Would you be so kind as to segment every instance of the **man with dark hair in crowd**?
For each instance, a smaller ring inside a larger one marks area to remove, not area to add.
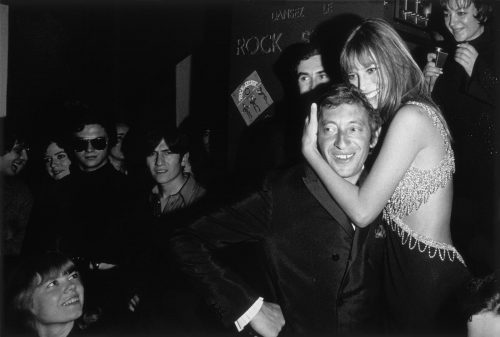
[[[72,130],[73,134],[73,150],[78,162],[78,166],[82,172],[94,172],[104,167],[109,163],[108,156],[108,151],[109,147],[114,146],[116,142],[116,131],[103,116],[89,114],[81,116],[76,116],[76,120],[73,124]]]
[[[135,191],[135,205],[134,212],[141,220],[141,226],[135,225],[135,247],[136,251],[135,270],[140,277],[135,281],[138,298],[134,299],[135,311],[142,325],[151,333],[173,333],[203,332],[208,333],[217,326],[207,319],[211,314],[201,298],[195,292],[172,261],[171,254],[168,248],[168,242],[174,230],[186,225],[202,214],[204,197],[206,193],[205,188],[199,184],[191,173],[186,171],[189,155],[189,139],[181,130],[163,121],[156,122],[148,121],[132,129],[125,140],[123,149],[130,169],[129,176],[133,176],[139,183]],[[151,287],[151,281],[161,279],[161,287]]]
[[[245,190],[252,189],[260,183],[268,171],[273,169],[288,167],[299,162],[302,157],[300,150],[300,136],[302,132],[304,120],[310,104],[321,89],[321,85],[328,83],[330,79],[323,66],[320,51],[316,45],[304,42],[291,45],[285,50],[275,64],[273,68],[283,87],[284,95],[283,99],[267,110],[249,127],[243,133],[235,164],[236,180],[240,181]]]
[[[184,132],[166,122],[157,122],[145,121],[132,130],[123,145],[123,151],[134,179],[140,183],[134,187],[139,188],[139,193],[146,195],[149,209],[149,213],[157,217],[183,209],[198,201],[207,191],[197,182],[192,174],[189,162],[190,148],[189,138]]]
[[[2,134],[1,144],[2,148],[0,159],[0,180],[1,192],[0,203],[2,207],[0,227],[2,240],[1,243],[1,256],[3,260],[6,271],[11,268],[21,251],[26,229],[33,204],[33,197],[31,192],[28,187],[18,176],[24,168],[28,160],[28,154],[29,148],[25,137],[19,127],[13,124],[11,117],[4,117],[0,119],[0,131]]]
[[[141,144],[147,167],[155,185],[151,190],[150,201],[153,208],[153,213],[157,216],[173,212],[176,210],[185,208],[197,201],[206,193],[205,189],[199,185],[190,173],[185,171],[189,158],[188,140],[186,135],[179,132],[176,128],[168,127],[164,127],[163,130],[153,130],[147,134],[147,138],[145,144]]]
[[[110,123],[107,117],[107,111],[88,106],[82,103],[67,105],[67,112],[72,118],[70,125],[71,138],[71,149],[74,153],[77,169],[70,175],[73,192],[70,202],[70,214],[72,215],[59,242],[59,250],[74,258],[79,259],[83,265],[82,271],[85,275],[87,294],[87,308],[103,313],[110,319],[127,311],[127,301],[131,294],[127,290],[128,285],[121,282],[117,285],[116,280],[121,278],[130,259],[128,248],[131,239],[129,235],[131,216],[129,186],[125,175],[115,170],[109,162],[108,155],[109,150],[116,142],[116,134],[114,125]]]
[[[177,232],[171,241],[173,250],[182,268],[192,279],[227,326],[234,325],[240,331],[248,325],[261,336],[277,336],[284,324],[285,332],[308,335],[378,331],[381,311],[378,266],[381,255],[381,246],[376,238],[384,236],[376,222],[366,229],[355,228],[326,190],[312,169],[305,163],[269,177],[259,191],[232,205],[200,219],[188,227]],[[377,141],[380,130],[380,118],[360,91],[351,86],[339,85],[330,88],[320,103],[318,148],[331,167],[353,184],[357,183],[363,172],[365,160]],[[215,253],[222,249],[248,242],[258,242],[264,255],[266,271],[258,276],[270,275],[273,285],[274,295],[266,299],[231,270],[218,263]]]
[[[295,69],[297,77],[297,81],[300,94],[306,93],[312,90],[319,85],[323,83],[328,83],[330,79],[324,68],[319,50],[315,45],[308,43],[304,45],[298,58],[298,62]]]
[[[303,128],[303,122],[310,107],[311,102],[321,95],[322,90],[327,87],[331,76],[327,73],[323,64],[322,55],[317,44],[309,42],[310,43],[301,43],[296,45],[296,55],[294,58],[294,66],[293,71],[294,81],[290,81],[294,86],[293,95],[289,95],[285,97],[286,100],[280,108],[286,110],[281,112],[283,116],[285,126],[284,135],[284,148],[286,161],[289,166],[297,163],[303,158],[300,152],[301,144],[301,136]]]

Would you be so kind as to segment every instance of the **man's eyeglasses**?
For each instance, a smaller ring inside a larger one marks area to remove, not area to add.
[[[73,149],[77,152],[81,152],[87,150],[87,149],[90,143],[93,149],[98,150],[104,150],[106,147],[108,143],[106,137],[98,137],[96,138],[89,139],[79,138],[75,138],[73,141]]]

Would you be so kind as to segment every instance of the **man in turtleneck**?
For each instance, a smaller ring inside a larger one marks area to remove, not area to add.
[[[124,287],[118,287],[106,282],[118,277],[117,273],[123,272],[124,268],[128,261],[129,229],[129,224],[131,220],[128,182],[125,175],[117,171],[110,163],[108,157],[109,150],[116,142],[116,132],[112,124],[108,122],[105,111],[100,111],[83,105],[71,112],[74,119],[71,125],[72,149],[78,168],[71,174],[73,193],[71,199],[71,213],[73,217],[69,223],[59,245],[61,251],[84,262],[84,267],[91,270],[86,278],[89,308],[93,305],[97,311],[122,312],[126,309],[127,305]]]

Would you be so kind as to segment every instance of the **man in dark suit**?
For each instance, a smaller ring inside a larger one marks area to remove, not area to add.
[[[200,219],[187,228],[180,231],[171,240],[172,248],[184,271],[188,273],[227,326],[234,324],[239,332],[248,326],[261,336],[277,336],[283,327],[283,333],[314,335],[377,331],[379,313],[377,263],[381,256],[377,239],[381,234],[375,224],[364,229],[355,228],[327,191],[309,165],[302,164],[268,178],[261,189],[243,200]],[[362,174],[365,161],[370,151],[376,144],[380,129],[380,118],[360,92],[352,86],[338,85],[329,88],[320,102],[319,115],[318,148],[330,165],[347,180],[356,185]],[[273,285],[273,294],[264,300],[258,292],[246,285],[239,276],[216,261],[215,251],[225,247],[251,241],[260,243],[267,274]]]

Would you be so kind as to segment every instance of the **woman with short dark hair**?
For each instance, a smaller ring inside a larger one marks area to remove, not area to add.
[[[498,141],[495,140],[497,112],[497,100],[499,84],[499,74],[496,68],[494,27],[493,22],[493,0],[440,0],[443,13],[442,19],[445,27],[443,50],[449,54],[443,65],[436,65],[436,52],[432,52],[427,55],[427,63],[423,71],[428,85],[432,91],[432,97],[441,108],[453,135],[457,170],[455,178],[455,195],[453,209],[454,236],[457,246],[461,248],[471,270],[476,276],[485,275],[492,272],[495,265],[494,252],[495,204],[495,163],[499,157]]]

